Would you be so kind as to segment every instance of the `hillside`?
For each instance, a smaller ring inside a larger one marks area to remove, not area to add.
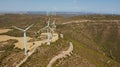
[[[120,16],[118,15],[80,15],[82,16],[77,16],[65,18],[61,16],[56,16],[57,22],[56,20],[57,28],[56,32],[59,34],[63,34],[64,36],[64,38],[60,38],[55,42],[48,46],[45,44],[43,44],[39,47],[37,49],[33,55],[29,57],[29,58],[25,63],[20,66],[23,67],[46,67],[49,62],[53,57],[57,55],[61,52],[68,49],[69,45],[69,42],[72,42],[74,47],[73,51],[71,56],[69,56],[66,58],[61,59],[54,63],[53,67],[120,67],[120,53],[119,55],[120,47],[120,37],[119,39],[120,33],[120,27],[119,29],[120,23]],[[13,29],[10,27],[14,25],[23,28],[31,24],[34,24],[34,26],[27,32],[29,37],[34,38],[34,32],[35,32],[41,28],[47,23],[45,23],[48,18],[46,16],[42,15],[25,15],[10,14],[6,15],[1,15],[0,18],[0,29]],[[11,57],[13,53],[14,54],[19,55],[17,52],[21,53],[23,50],[17,48],[13,48],[14,43],[18,42],[15,40],[9,40],[11,41],[7,41],[6,46],[9,45],[9,46],[12,45],[12,46],[5,49],[7,53],[8,54],[2,53],[0,53],[0,55],[4,55],[2,56],[0,56],[0,58],[4,58],[0,60],[1,65],[2,64],[9,61],[5,59]],[[14,29],[13,30],[6,33],[0,33],[0,35],[7,35],[11,36],[22,37],[23,35],[23,33]],[[51,21],[53,20],[55,16],[49,16],[52,18]],[[5,47],[0,46],[3,50]],[[13,56],[16,58],[19,56]],[[11,48],[11,50],[7,50],[10,48]],[[1,41],[0,44],[3,44]],[[10,42],[12,43],[10,44],[9,42]],[[20,56],[23,57],[25,56]],[[15,62],[14,60],[13,63]]]

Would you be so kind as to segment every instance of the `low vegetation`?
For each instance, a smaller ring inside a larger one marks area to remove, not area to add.
[[[36,66],[34,67],[38,66],[42,67],[46,67],[49,62],[54,56],[58,54],[62,51],[67,50],[69,46],[69,42],[65,41],[61,39],[60,39],[54,43],[50,43],[52,44],[49,46],[45,44],[41,45],[43,46],[38,47],[35,53],[28,59],[26,63],[25,63],[20,67],[24,67],[28,66],[29,67],[29,66],[33,67]]]
[[[0,42],[0,52],[1,50],[0,55],[0,66],[4,65],[3,62],[4,64],[3,60],[4,62],[5,58],[7,58],[10,54],[15,53],[20,51],[20,49],[16,48],[14,48],[15,45],[13,44],[17,42],[17,40],[9,39],[11,40],[3,41],[5,42]]]
[[[61,59],[56,62],[53,67],[80,67],[78,66],[85,67],[120,67],[120,57],[119,59],[120,53],[119,55],[120,47],[120,37],[119,39],[120,33],[119,35],[120,27],[119,29],[120,23],[120,16],[118,15],[80,15],[82,16],[68,17],[65,18],[61,16],[56,16],[57,20],[57,33],[61,33],[64,34],[64,38],[63,39],[59,39],[57,42],[53,43],[49,46],[48,46],[45,44],[44,44],[38,48],[37,48],[36,52],[20,67],[27,67],[25,66],[32,67],[45,67],[51,59],[53,57],[58,54],[62,51],[67,49],[69,46],[68,47],[69,42],[73,42],[74,48],[72,56],[67,58]],[[1,15],[0,18],[0,28],[11,28],[12,25],[23,28],[27,27],[29,25],[34,24],[34,25],[29,31],[28,29],[27,35],[31,37],[34,37],[34,32],[38,31],[41,28],[45,25],[48,18],[46,16],[40,15],[16,15],[18,14],[13,15],[9,14],[11,15]],[[14,45],[15,44],[10,41],[13,45],[12,46],[8,46],[10,43],[5,47],[7,48],[1,48],[1,50],[4,50],[8,51],[8,53],[0,53],[1,54],[0,56],[2,59],[0,59],[0,62],[3,62],[3,59],[8,56],[10,51],[11,52],[15,52],[13,54],[16,52],[13,51],[19,51],[19,48],[13,49]],[[10,32],[0,34],[1,35],[7,35],[21,37],[23,36],[23,33],[14,29],[13,31],[8,31]],[[71,22],[73,23],[62,25],[64,24],[61,24],[66,22]],[[92,21],[80,22],[80,21],[81,20],[90,20]],[[51,16],[51,17],[53,21],[54,16]],[[75,21],[78,21],[77,23],[73,22]],[[110,21],[113,20],[115,21]],[[22,51],[21,49],[20,51]],[[5,56],[2,56],[3,55]]]

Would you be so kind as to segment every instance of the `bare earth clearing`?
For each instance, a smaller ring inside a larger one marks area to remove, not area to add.
[[[13,29],[0,29],[0,34],[3,33],[5,33],[12,30]]]
[[[2,41],[6,41],[10,39],[15,39],[19,41],[16,43],[15,42],[15,47],[17,47],[23,49],[24,45],[23,47],[23,37],[16,37],[5,35],[0,35],[0,43]],[[30,50],[31,43],[27,43],[28,50],[29,48]],[[29,37],[27,37],[27,41],[28,41],[32,38]]]
[[[23,38],[24,37],[16,37],[5,35],[0,35],[0,42],[9,40],[10,39],[15,39],[19,41],[16,43],[15,42],[15,47],[17,47],[23,49],[24,48],[23,41],[24,43]],[[34,48],[35,45],[34,44],[33,46],[33,42],[27,42],[27,49],[30,50],[33,48]],[[55,37],[51,39],[51,42],[55,42],[58,38],[58,36],[59,35],[55,34],[54,33]],[[34,42],[36,44],[47,41],[45,40],[41,41],[38,41]],[[27,37],[27,41],[28,41],[33,38]],[[44,33],[42,34],[46,35],[48,34]]]

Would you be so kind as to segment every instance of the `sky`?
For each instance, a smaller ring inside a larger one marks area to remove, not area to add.
[[[74,12],[86,12],[101,13],[109,13],[120,14],[120,0],[0,0],[0,12],[5,12],[20,11],[59,11]]]

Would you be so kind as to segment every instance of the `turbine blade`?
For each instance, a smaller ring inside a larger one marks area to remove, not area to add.
[[[42,30],[46,29],[48,27],[46,27],[39,29],[38,33],[39,32]]]
[[[34,24],[33,24],[29,26],[25,29],[25,31],[31,28]]]
[[[47,27],[51,30],[49,31],[53,31],[53,29],[49,27]]]
[[[56,28],[56,23],[55,25],[56,19],[54,19],[52,25],[51,23],[52,28]]]
[[[47,22],[47,26],[51,25],[50,24],[50,17]]]
[[[47,28],[47,26],[41,29],[39,30],[43,30]]]
[[[15,26],[11,26],[14,28],[21,31],[25,31],[24,30]]]

